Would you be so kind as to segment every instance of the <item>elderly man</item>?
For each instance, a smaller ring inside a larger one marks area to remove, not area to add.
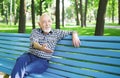
[[[57,29],[52,29],[51,24],[52,26],[52,21],[49,15],[47,14],[43,14],[40,18],[40,20],[38,24],[39,24],[40,28],[34,29],[31,34],[30,38],[31,42],[30,48],[28,52],[22,55],[18,58],[11,74],[11,78],[22,78],[32,73],[40,74],[44,72],[45,72],[48,67],[49,63],[49,61],[51,58],[54,52],[54,49],[58,41],[67,35],[72,34],[72,39],[74,47],[79,47],[80,45],[80,41],[76,32],[65,31]]]

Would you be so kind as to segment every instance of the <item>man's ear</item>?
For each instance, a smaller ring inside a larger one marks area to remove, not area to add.
[[[39,27],[40,26],[40,22],[38,22]]]
[[[38,22],[39,27],[41,27],[40,22]]]
[[[38,22],[39,27],[41,28],[40,22]]]

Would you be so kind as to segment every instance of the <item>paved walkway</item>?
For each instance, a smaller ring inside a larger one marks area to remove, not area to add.
[[[120,25],[118,26],[108,25],[103,26],[106,28],[109,28],[120,29]],[[92,24],[88,24],[87,27],[94,27],[96,26]],[[69,26],[64,26],[67,27],[79,27],[74,25],[74,24]]]
[[[120,26],[104,26],[107,28],[111,28],[120,29]]]
[[[111,28],[120,29],[120,26],[116,26],[110,25],[112,26],[108,25],[103,26],[106,28]],[[95,25],[86,25],[89,27],[95,27]]]

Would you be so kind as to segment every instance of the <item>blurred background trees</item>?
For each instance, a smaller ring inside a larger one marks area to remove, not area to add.
[[[24,33],[26,29],[25,30],[26,23],[28,26],[28,24],[32,25],[32,29],[36,28],[36,25],[39,19],[39,17],[42,13],[47,12],[51,15],[53,22],[54,25],[55,23],[55,28],[60,29],[61,26],[71,25],[75,26],[86,27],[89,25],[93,24],[96,25],[95,34],[96,35],[103,35],[104,31],[104,24],[107,23],[115,23],[120,25],[120,0],[30,0],[0,0],[0,22],[12,25],[18,25],[18,32],[20,33]]]

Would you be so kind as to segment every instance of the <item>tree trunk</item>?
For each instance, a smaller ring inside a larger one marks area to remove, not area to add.
[[[114,16],[115,4],[115,0],[112,0],[112,23],[114,23]]]
[[[60,29],[60,3],[59,5],[60,1],[61,0],[56,0],[56,13],[55,11],[56,17],[56,29]]]
[[[32,29],[35,29],[35,15],[34,4],[34,0],[31,0],[31,4],[32,2],[31,7],[32,19]]]
[[[104,21],[105,16],[106,8],[108,0],[100,0],[99,2],[99,6],[97,14],[97,18],[95,31],[95,35],[97,35],[102,36],[104,33],[104,25],[105,19]]]
[[[20,0],[20,8],[19,15],[20,13],[19,18],[19,26],[18,33],[25,33],[25,29],[26,19],[26,15],[25,10],[26,12],[25,7],[25,0]]]
[[[10,0],[10,25],[12,25],[12,7],[13,9],[12,4],[12,0]]]
[[[62,0],[62,25],[64,28],[64,0]]]
[[[39,4],[40,8],[40,15],[42,15],[42,3],[46,0],[40,0],[40,6]]]
[[[8,25],[8,10],[7,8],[5,16],[6,20],[6,24]]]
[[[18,23],[19,15],[19,7],[17,7],[16,12],[17,10],[15,17],[14,25],[16,25]]]
[[[16,22],[15,24],[16,20],[16,14],[17,16],[16,11],[16,0],[13,0],[14,4],[14,10],[13,14],[14,16],[14,25],[16,25]]]
[[[120,0],[118,0],[118,23],[120,26]]]
[[[87,6],[88,0],[85,0],[85,8],[84,19],[84,25],[86,28],[86,20],[87,10]]]
[[[75,9],[77,18],[76,19],[76,25],[77,25],[81,24],[79,22],[79,18],[78,5],[78,0],[75,0]]]
[[[42,14],[42,1],[40,0],[40,17]]]
[[[81,20],[81,27],[83,27],[83,15],[82,4],[82,0],[80,0],[80,12],[81,18],[80,16]]]

